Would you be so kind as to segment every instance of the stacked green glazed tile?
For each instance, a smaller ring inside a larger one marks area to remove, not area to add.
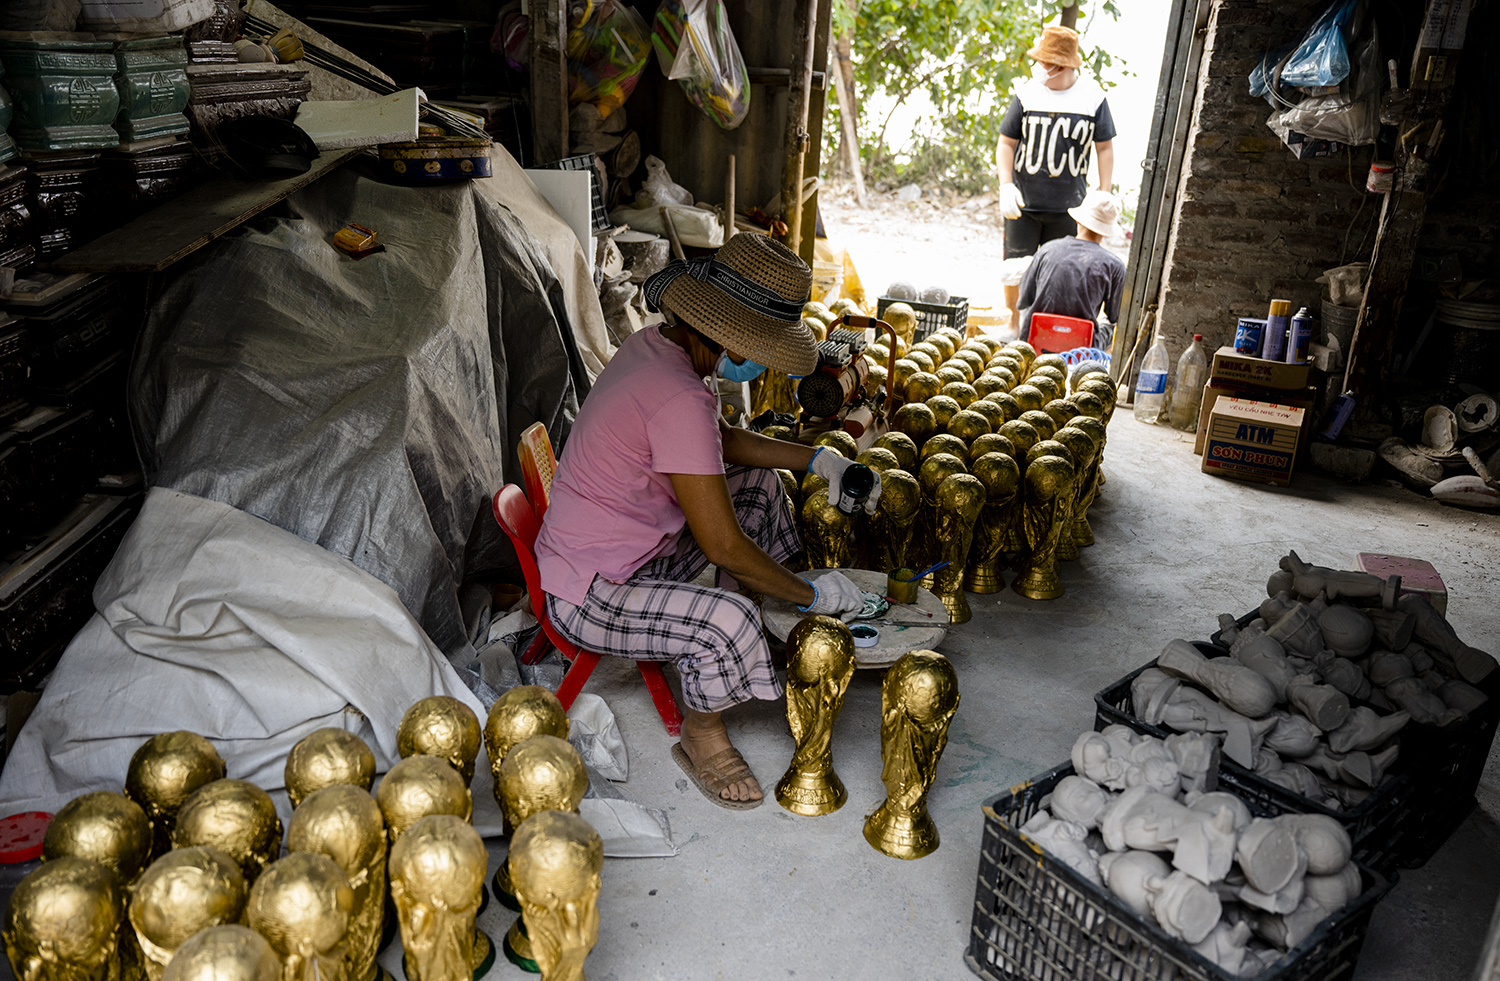
[[[13,40],[0,43],[0,60],[6,73],[7,87],[14,103],[14,119],[9,133],[22,149],[40,151],[60,151],[112,147],[120,141],[112,125],[120,107],[120,97],[113,80],[117,67],[112,43],[106,42],[63,40]]]
[[[183,134],[189,130],[189,122],[183,111],[187,104],[190,88],[186,71],[188,57],[180,35],[116,42],[113,53],[118,70],[114,80],[120,96],[120,110],[114,124],[121,142],[129,143],[157,137]]]

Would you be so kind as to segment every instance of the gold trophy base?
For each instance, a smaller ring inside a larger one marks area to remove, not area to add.
[[[523,971],[540,974],[540,968],[534,957],[528,935],[522,918],[518,917],[508,931],[503,941],[504,952],[508,960]]]
[[[895,858],[906,860],[918,859],[931,853],[939,848],[939,833],[924,804],[920,802],[911,813],[898,813],[891,808],[887,799],[866,820],[863,831],[865,839],[878,851]]]
[[[1075,520],[1073,531],[1074,539],[1080,547],[1087,547],[1095,544],[1095,536],[1085,514]]]
[[[1057,557],[1061,560],[1068,561],[1077,560],[1080,556],[1078,545],[1072,533],[1071,522],[1060,535],[1056,551]]]
[[[831,767],[825,772],[809,772],[790,769],[775,786],[775,798],[783,808],[793,813],[805,816],[819,816],[832,813],[840,809],[847,801],[847,790]]]
[[[1013,590],[1030,600],[1051,600],[1064,595],[1064,589],[1054,569],[1050,565],[1045,568],[1028,568],[1021,577],[1017,578],[1012,584]]]
[[[478,981],[490,972],[496,958],[495,946],[489,936],[476,926],[474,930],[474,941],[471,962],[475,965],[471,975],[471,981]],[[407,957],[403,954],[403,977],[408,981],[412,981],[414,975]]]
[[[508,862],[508,858],[502,861],[491,880],[491,890],[501,905],[510,910],[517,913],[521,912],[520,904],[514,893],[510,878]]]
[[[952,592],[934,592],[942,603],[949,616],[949,622],[953,624],[965,623],[972,619],[972,612],[961,587]]]
[[[966,591],[981,595],[999,593],[1004,587],[1004,582],[999,570],[998,556],[997,559],[970,565],[965,572],[963,587]]]

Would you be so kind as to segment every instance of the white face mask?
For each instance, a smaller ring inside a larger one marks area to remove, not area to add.
[[[1033,63],[1031,74],[1033,80],[1040,84],[1045,84],[1049,77],[1048,73],[1041,63]]]

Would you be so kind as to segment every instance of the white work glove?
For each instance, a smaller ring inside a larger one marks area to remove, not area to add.
[[[842,474],[855,463],[829,447],[820,446],[809,462],[808,470],[828,481],[828,501],[836,507],[842,491]],[[879,472],[872,470],[875,480],[871,491],[864,505],[866,512],[873,515],[882,489]]]
[[[1006,182],[1001,185],[999,193],[1000,209],[1004,218],[1013,220],[1021,218],[1025,203],[1021,193],[1013,182]]]
[[[864,599],[862,591],[844,573],[834,571],[826,573],[815,581],[807,580],[816,593],[813,602],[805,607],[799,606],[797,610],[812,615],[825,615],[838,617],[847,623],[853,620],[863,609]]]

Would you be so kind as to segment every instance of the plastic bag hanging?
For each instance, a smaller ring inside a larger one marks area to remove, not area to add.
[[[648,27],[638,13],[616,0],[584,3],[582,13],[568,33],[566,52],[569,84],[569,104],[573,106],[589,102],[597,107],[601,117],[606,117],[630,96],[649,58],[650,48]]]
[[[679,81],[688,99],[724,130],[735,129],[744,119],[749,109],[750,91],[746,68],[728,21],[722,0],[662,0],[655,15],[651,40],[666,78]]]
[[[1286,63],[1280,77],[1281,83],[1299,87],[1316,87],[1336,85],[1343,81],[1350,71],[1350,62],[1346,42],[1346,27],[1356,9],[1357,0],[1336,0],[1309,29]]]

